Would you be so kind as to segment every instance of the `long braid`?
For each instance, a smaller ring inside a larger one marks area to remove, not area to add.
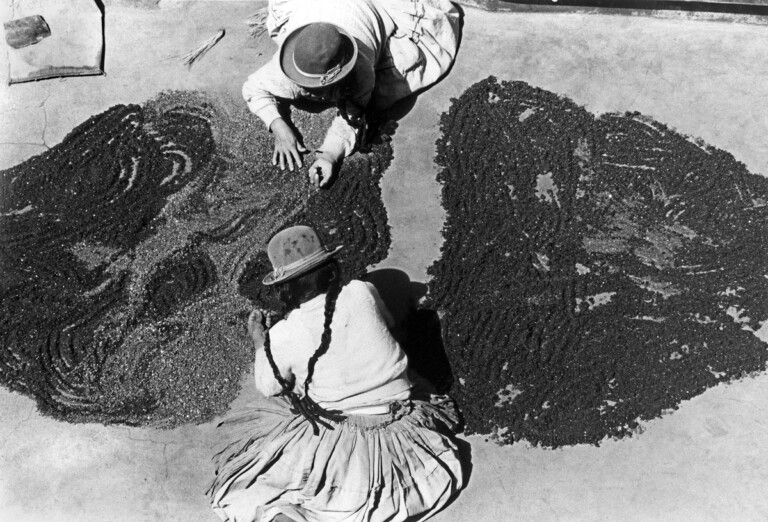
[[[341,287],[336,277],[331,283],[326,294],[324,330],[321,336],[321,342],[318,348],[308,362],[308,374],[304,384],[304,396],[300,397],[292,388],[291,384],[282,376],[277,366],[271,351],[271,345],[269,331],[265,331],[264,347],[267,358],[274,375],[282,389],[281,395],[287,396],[291,402],[294,413],[299,413],[307,419],[312,426],[314,435],[319,435],[318,423],[333,431],[333,426],[322,420],[323,418],[335,421],[341,421],[345,419],[341,412],[334,410],[326,410],[309,397],[308,390],[314,371],[315,365],[320,356],[326,353],[329,347],[331,339],[331,324],[336,303]]]
[[[291,385],[281,374],[274,360],[271,350],[271,342],[269,332],[269,330],[264,330],[264,350],[275,378],[278,382],[283,390],[282,393],[291,392]]]
[[[323,418],[338,422],[342,421],[346,418],[340,411],[334,410],[326,410],[309,397],[308,389],[314,373],[315,365],[320,356],[326,353],[329,347],[331,339],[331,324],[337,299],[341,289],[337,276],[331,283],[326,293],[324,329],[321,338],[321,342],[318,348],[308,362],[308,372],[304,384],[304,395],[301,399],[301,404],[305,413],[304,414],[312,424],[314,434],[318,436],[319,430],[316,423],[320,423],[327,428],[333,430],[333,426],[323,421]]]
[[[338,276],[331,283],[328,289],[326,296],[324,314],[324,327],[319,346],[308,362],[308,373],[304,385],[305,396],[308,396],[309,385],[312,380],[315,366],[318,359],[327,352],[331,339],[331,324],[337,299],[341,289]]]
[[[264,348],[269,363],[275,377],[282,389],[280,395],[286,396],[291,402],[291,409],[293,413],[300,414],[308,420],[312,427],[314,435],[319,435],[318,422],[331,430],[333,427],[319,418],[319,414],[312,411],[311,406],[306,404],[298,394],[294,392],[291,385],[281,374],[277,366],[271,351],[271,344],[268,329],[265,333]],[[322,409],[313,402],[318,408]]]

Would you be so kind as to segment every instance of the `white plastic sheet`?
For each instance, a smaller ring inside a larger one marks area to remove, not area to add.
[[[13,19],[34,15],[41,15],[49,26],[52,35],[33,45],[19,49],[13,49],[7,45],[10,84],[57,77],[91,75],[103,74],[103,55],[104,47],[103,24],[103,12],[94,0],[12,0],[12,13]]]

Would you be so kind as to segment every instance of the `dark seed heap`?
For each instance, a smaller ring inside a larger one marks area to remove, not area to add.
[[[753,334],[768,315],[768,179],[752,174],[728,153],[706,145],[636,113],[602,115],[599,119],[569,100],[521,82],[499,83],[492,76],[468,89],[443,116],[438,151],[444,205],[448,213],[442,257],[431,268],[430,305],[442,310],[445,345],[457,380],[452,391],[460,402],[469,432],[488,434],[502,444],[523,439],[547,447],[584,443],[598,444],[605,437],[623,437],[638,427],[638,420],[654,418],[718,383],[766,369],[766,346]]]
[[[68,421],[92,421],[167,426],[203,421],[225,410],[238,391],[241,376],[252,364],[252,349],[244,328],[249,309],[270,304],[247,293],[242,281],[264,277],[267,267],[252,273],[270,236],[285,225],[300,221],[317,226],[330,243],[348,244],[345,260],[353,273],[384,258],[389,247],[389,232],[377,182],[392,157],[388,142],[383,140],[370,152],[346,161],[338,183],[322,193],[310,188],[305,171],[290,173],[271,167],[272,138],[239,101],[218,98],[215,102],[198,92],[166,92],[143,106],[116,106],[76,127],[56,148],[0,173],[0,366],[0,383],[35,398],[43,412]],[[334,111],[293,115],[309,148],[320,142]]]
[[[343,267],[343,284],[365,274],[367,267],[385,258],[388,252],[391,240],[386,211],[381,198],[380,179],[391,162],[393,154],[390,144],[390,135],[395,129],[394,121],[374,128],[375,136],[366,153],[357,153],[345,160],[340,173],[328,190],[315,191],[303,207],[286,222],[284,226],[302,224],[311,226],[316,229],[329,249],[342,244],[345,249],[336,257]],[[262,285],[261,280],[272,269],[265,248],[250,260],[239,281],[240,293],[269,308],[279,312],[281,304],[270,289]]]

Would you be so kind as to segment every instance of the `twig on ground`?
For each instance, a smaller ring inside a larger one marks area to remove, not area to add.
[[[194,63],[200,59],[219,41],[225,36],[225,31],[222,27],[215,35],[204,42],[197,48],[181,55],[177,55],[176,57],[181,58],[183,63],[189,67],[191,67]]]

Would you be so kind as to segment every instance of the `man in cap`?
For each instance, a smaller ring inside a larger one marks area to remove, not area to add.
[[[308,153],[278,109],[280,100],[307,99],[336,104],[339,109],[309,169],[309,179],[315,186],[326,186],[340,160],[354,152],[362,129],[365,110],[385,110],[400,100],[434,84],[449,70],[455,59],[460,37],[460,13],[450,0],[270,0],[266,29],[280,47],[270,61],[250,76],[243,86],[243,94],[250,110],[260,118],[274,135],[275,145],[272,162],[283,170],[303,167],[302,154]]]

